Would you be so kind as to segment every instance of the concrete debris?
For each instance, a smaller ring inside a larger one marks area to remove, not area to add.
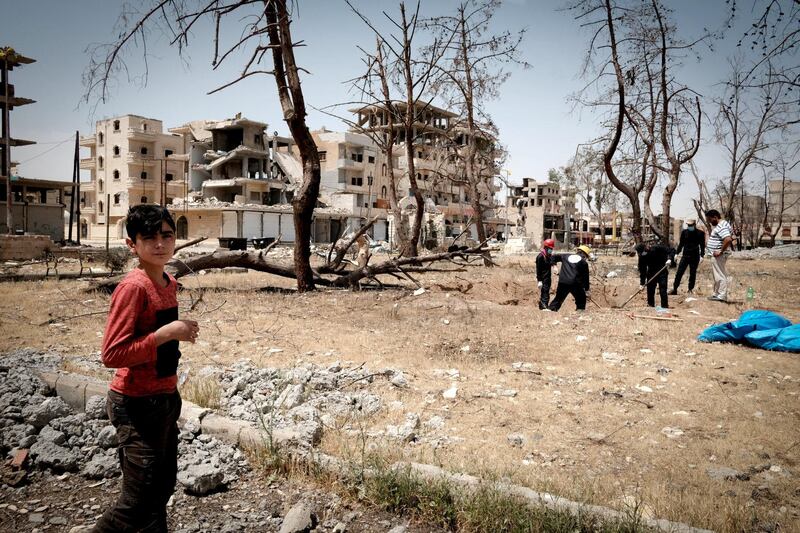
[[[709,477],[716,480],[748,480],[750,476],[743,472],[727,467],[720,466],[722,467],[712,467],[707,469],[706,472]]]
[[[749,260],[773,258],[780,259],[795,259],[800,258],[800,244],[789,244],[787,245],[782,245],[771,248],[757,248],[750,250],[745,250],[732,253],[733,258]]]
[[[449,399],[451,400],[456,398],[458,390],[458,388],[455,384],[448,389],[443,392],[442,395],[444,399]]]
[[[417,437],[416,433],[420,426],[420,418],[418,414],[414,413],[407,413],[405,422],[399,426],[387,425],[386,434],[389,438],[397,439],[405,443],[414,441]]]
[[[676,439],[684,435],[684,431],[682,429],[675,427],[664,427],[661,431],[666,437],[672,439]]]
[[[15,456],[14,450],[30,448],[30,464],[36,468],[57,473],[76,472],[89,479],[105,479],[120,475],[116,430],[105,416],[105,397],[97,395],[89,398],[86,413],[77,413],[42,382],[36,374],[40,364],[48,371],[61,367],[56,355],[23,350],[0,356],[0,452]],[[188,493],[203,494],[219,489],[237,479],[249,466],[242,452],[208,435],[201,434],[199,425],[187,424],[189,431],[182,431],[178,457],[179,480]],[[303,439],[314,438],[304,434]]]
[[[223,485],[224,475],[221,469],[205,462],[204,464],[190,465],[178,472],[178,481],[185,489],[189,494],[198,495],[204,495],[218,489]]]
[[[408,385],[408,381],[403,372],[398,372],[390,379],[390,383],[396,387],[400,388],[404,388]]]
[[[300,501],[293,506],[286,515],[283,520],[279,533],[305,533],[309,532],[316,527],[317,519],[310,505],[306,502]]]
[[[523,435],[518,433],[512,433],[507,435],[507,440],[509,444],[513,447],[521,447],[525,444],[525,439]]]
[[[106,403],[106,396],[93,395],[86,401],[85,412],[86,420],[103,419],[107,418]]]

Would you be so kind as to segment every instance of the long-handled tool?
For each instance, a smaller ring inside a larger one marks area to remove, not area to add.
[[[622,304],[614,307],[620,309],[622,308],[633,299],[652,282],[656,280],[657,277],[665,270],[669,267],[670,263],[666,263],[663,267],[632,295]]]

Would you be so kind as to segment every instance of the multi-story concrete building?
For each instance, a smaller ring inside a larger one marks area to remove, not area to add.
[[[266,130],[267,124],[240,117],[221,121],[195,121],[168,130],[182,137],[184,158],[189,164],[189,187],[191,191],[201,192],[204,198],[215,198],[222,202],[250,203],[260,205],[271,205],[285,203],[292,197],[287,195],[291,188],[288,178],[279,165],[274,165],[269,150],[276,140],[267,138]]]
[[[493,141],[486,136],[473,140],[467,131],[457,119],[458,114],[433,106],[419,103],[416,121],[413,128],[413,138],[408,141],[413,143],[414,164],[417,184],[424,197],[445,217],[446,235],[461,231],[464,224],[474,216],[470,195],[470,188],[464,171],[463,156],[468,145],[473,142],[479,145],[479,150],[482,154],[494,152],[490,145]],[[407,198],[412,195],[408,170],[409,166],[404,129],[399,122],[392,122],[392,114],[382,105],[370,105],[350,110],[356,115],[354,131],[364,132],[371,137],[382,138],[385,144],[391,124],[396,134],[393,165],[399,198]],[[493,196],[500,189],[495,179],[497,172],[493,161],[488,161],[482,168],[478,190],[482,203],[486,207],[483,212],[484,221],[488,234],[493,232],[505,221],[495,218]],[[405,113],[406,106],[405,102],[395,102],[396,110],[401,114]],[[401,204],[408,204],[410,200],[401,200]],[[382,169],[381,178],[386,176]]]
[[[389,182],[386,162],[383,154],[369,136],[351,132],[334,132],[323,128],[312,133],[320,157],[321,175],[320,201],[325,204],[349,213],[347,224],[356,229],[365,220],[375,216],[379,217],[372,233],[376,240],[387,240],[387,210],[389,206],[388,186]],[[334,234],[347,228],[333,228],[328,230],[328,234]],[[325,233],[324,224],[319,224],[318,231]]]
[[[90,182],[81,184],[80,209],[81,215],[79,223],[82,236],[89,238],[104,238],[108,224],[111,238],[124,238],[124,220],[129,206],[145,203],[171,204],[174,198],[184,198],[188,192],[184,163],[179,156],[182,151],[182,140],[179,136],[163,132],[162,121],[136,115],[126,115],[97,122],[94,134],[80,137],[80,146],[90,149],[89,157],[80,159],[80,168],[90,171]]]

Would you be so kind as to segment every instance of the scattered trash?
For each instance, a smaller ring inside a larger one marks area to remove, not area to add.
[[[583,342],[589,339],[588,338],[588,337],[581,335],[577,335],[575,340],[577,341],[575,342]]]
[[[684,431],[682,429],[675,427],[664,427],[661,431],[667,438],[674,439],[678,438],[684,435]]]
[[[640,348],[640,353],[647,354],[653,353],[652,350],[645,348],[641,349]]]
[[[615,271],[610,271],[606,276],[606,278],[614,278],[618,276],[618,273]]]
[[[416,290],[413,293],[414,296],[418,296],[424,294],[426,291],[426,289],[422,287],[421,287]]]
[[[458,388],[455,384],[448,389],[443,392],[442,395],[444,399],[455,399],[457,395],[458,389]]]
[[[688,297],[684,299],[684,302],[690,302],[697,301],[697,298],[692,297]]]
[[[624,357],[615,352],[602,352],[601,356],[602,356],[603,360],[612,363],[620,363],[626,359]]]
[[[447,325],[451,324],[450,323],[450,320],[445,318],[446,319],[442,319],[442,324]]]
[[[273,348],[275,347],[268,349],[268,353],[272,354],[279,353],[283,352],[285,350],[278,348]]]
[[[653,391],[653,389],[647,386],[643,385],[637,385],[635,388],[641,392],[646,393],[652,393]]]

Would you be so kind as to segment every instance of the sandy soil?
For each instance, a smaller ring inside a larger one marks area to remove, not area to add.
[[[183,346],[182,368],[192,373],[209,364],[226,365],[244,357],[269,367],[308,361],[322,365],[338,361],[405,370],[410,386],[400,390],[386,383],[382,390],[387,407],[367,422],[374,442],[386,455],[436,463],[454,470],[502,478],[567,497],[622,508],[640,505],[646,514],[722,531],[739,531],[780,526],[781,531],[800,531],[800,358],[796,355],[760,351],[741,346],[697,343],[697,333],[712,323],[735,319],[743,310],[746,287],[754,287],[757,307],[779,311],[795,322],[800,321],[800,262],[795,260],[729,261],[734,279],[731,304],[710,303],[711,268],[702,264],[694,301],[686,298],[686,277],[679,296],[670,299],[673,321],[650,320],[632,315],[656,316],[640,295],[622,310],[609,308],[639,288],[633,258],[601,257],[593,266],[593,300],[586,312],[577,314],[570,299],[558,314],[537,310],[533,257],[507,257],[497,268],[418,276],[427,292],[413,296],[414,286],[377,292],[324,291],[308,294],[256,290],[266,286],[291,288],[292,282],[257,273],[192,275],[181,280],[187,289],[180,294],[184,317],[197,319],[202,327],[198,344]],[[0,283],[0,351],[29,345],[84,357],[99,351],[108,296],[86,292],[87,281]],[[438,444],[391,445],[378,434],[386,425],[399,423],[409,411],[421,414],[423,421],[436,414],[446,420]],[[359,434],[328,432],[322,443],[327,451],[347,455]],[[714,479],[720,467],[737,469],[745,479]],[[522,446],[512,446],[507,437],[516,432],[523,436]],[[443,399],[442,392],[457,385],[456,399]]]

